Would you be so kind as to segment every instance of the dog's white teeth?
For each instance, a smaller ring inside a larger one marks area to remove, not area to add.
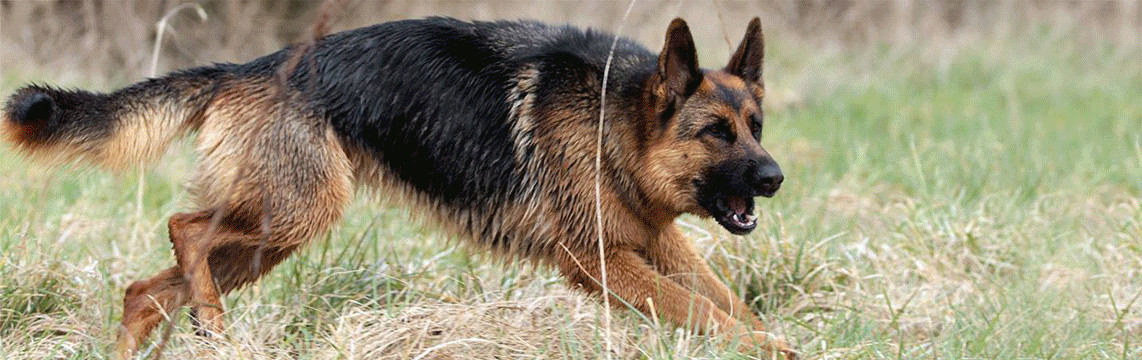
[[[752,214],[748,214],[732,213],[727,217],[733,222],[742,227],[751,227],[755,225],[757,217]]]
[[[740,227],[751,227],[755,225],[757,217],[752,214],[744,214],[733,212],[729,212],[726,217],[729,221]]]

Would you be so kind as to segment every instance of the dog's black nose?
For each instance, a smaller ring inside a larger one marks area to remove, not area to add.
[[[752,182],[755,189],[759,195],[769,197],[773,195],[779,188],[784,179],[783,175],[779,166],[771,161],[758,166],[753,174],[754,178]]]

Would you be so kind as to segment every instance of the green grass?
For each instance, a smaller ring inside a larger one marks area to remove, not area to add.
[[[767,47],[767,84],[772,95],[763,142],[782,165],[788,179],[776,199],[760,201],[761,228],[749,237],[730,236],[710,221],[682,218],[714,268],[809,359],[1134,359],[1142,357],[1142,75],[1139,49],[1096,44],[1091,50],[1055,51],[1069,40],[1034,36],[1028,39],[937,45],[910,45],[823,53],[809,46],[781,43]],[[226,340],[206,341],[192,336],[185,320],[178,324],[166,356],[212,355],[223,358],[410,358],[419,355],[489,358],[601,358],[602,336],[614,337],[619,358],[735,357],[704,337],[664,327],[629,313],[619,313],[613,335],[598,330],[599,304],[567,289],[552,270],[500,265],[489,256],[467,250],[446,235],[408,222],[408,210],[387,207],[362,195],[340,227],[276,269],[264,281],[226,300],[234,330]],[[55,170],[29,165],[9,149],[0,150],[0,313],[0,358],[106,358],[121,310],[119,300],[126,285],[172,263],[164,219],[187,204],[180,184],[194,157],[184,145],[147,173],[141,216],[136,216],[134,175],[115,176],[84,168]],[[5,72],[4,87],[24,81]]]

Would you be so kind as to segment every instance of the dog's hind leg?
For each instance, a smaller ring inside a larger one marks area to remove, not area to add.
[[[209,331],[221,331],[221,304],[217,288],[207,266],[207,255],[219,244],[241,239],[230,226],[219,221],[211,230],[213,212],[203,211],[196,213],[180,213],[171,217],[168,224],[170,239],[174,248],[177,264],[146,280],[136,281],[126,289],[124,300],[124,310],[117,347],[118,357],[129,359],[149,334],[164,318],[173,318],[176,311],[189,302],[194,308],[208,307],[217,311],[206,311],[210,321]]]
[[[272,80],[244,79],[223,88],[205,112],[198,138],[201,161],[190,188],[201,211],[173,215],[168,223],[178,265],[148,280],[137,282],[128,289],[124,301],[123,335],[119,341],[120,356],[130,356],[162,318],[162,311],[170,312],[184,305],[190,305],[199,333],[219,333],[224,329],[221,296],[256,280],[310,239],[327,230],[339,219],[352,193],[352,168],[340,140],[326,119],[302,107],[304,100],[281,95]]]
[[[170,236],[175,252],[177,265],[162,272],[149,279],[135,282],[127,288],[124,298],[124,310],[117,347],[118,357],[122,359],[131,357],[153,329],[165,318],[172,320],[180,308],[189,302],[197,307],[206,304],[213,308],[220,309],[221,305],[214,282],[208,271],[203,276],[204,257],[210,250],[209,242],[225,241],[229,238],[227,229],[221,228],[215,235],[207,236],[206,226],[195,225],[209,223],[212,216],[209,210],[197,213],[180,213],[171,217],[168,224]],[[221,324],[216,322],[213,331],[220,330]]]
[[[339,219],[352,194],[352,168],[340,140],[325,118],[304,108],[305,100],[292,93],[283,94],[273,81],[263,79],[236,83],[216,96],[216,105],[207,112],[197,141],[203,158],[190,187],[197,204],[211,212],[185,215],[171,219],[172,236],[189,288],[189,302],[200,333],[216,333],[223,330],[220,296],[256,280],[312,238],[328,229]]]
[[[131,357],[148,334],[166,317],[173,317],[178,310],[184,305],[188,297],[187,288],[182,271],[177,265],[163,271],[148,279],[134,282],[125,290],[124,303],[124,311],[120,326],[116,350],[118,358],[123,359]]]
[[[223,311],[220,297],[232,290],[256,280],[286,258],[305,240],[285,232],[266,232],[256,226],[236,221],[226,216],[215,216],[206,211],[198,213],[178,214],[170,219],[171,238],[175,246],[176,256],[187,283],[189,302],[192,308],[191,317],[200,336],[222,332],[224,326],[222,317]]]
[[[193,213],[180,213],[171,217],[169,223],[171,240],[174,246],[176,259],[185,279],[187,286],[188,300],[192,310],[191,316],[200,335],[218,334],[223,330],[221,292],[216,283],[216,277],[212,272],[209,265],[209,259],[216,250],[232,244],[255,242],[257,230],[228,218],[220,213],[208,211]]]

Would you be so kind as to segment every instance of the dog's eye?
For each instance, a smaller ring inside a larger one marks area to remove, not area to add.
[[[728,142],[732,142],[735,140],[735,136],[730,129],[728,119],[720,118],[716,122],[705,127],[701,132],[722,140]]]
[[[762,123],[756,114],[755,115],[750,116],[750,129],[754,139],[760,141],[760,138],[762,130]]]

